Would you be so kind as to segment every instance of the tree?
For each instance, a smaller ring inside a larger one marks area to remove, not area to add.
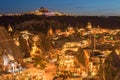
[[[81,48],[80,47],[76,55],[74,56],[77,58],[80,64],[81,63],[85,68],[86,66],[85,55],[83,49]]]
[[[19,39],[20,45],[20,49],[21,49],[23,53],[22,54],[23,57],[29,57],[30,55],[29,50],[29,46],[28,48],[26,40],[21,37],[23,36],[20,36]]]

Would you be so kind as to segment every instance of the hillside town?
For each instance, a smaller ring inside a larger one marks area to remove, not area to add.
[[[43,16],[41,15],[48,16],[62,16],[66,15],[67,16],[69,14],[64,14],[59,12],[49,11],[47,8],[41,7],[40,8],[33,11],[24,12],[20,13],[16,13],[12,14],[13,13],[5,14],[0,14],[0,17],[5,16],[17,16],[28,15],[32,15]]]
[[[88,22],[86,28],[76,27],[70,25],[65,29],[54,29],[50,26],[46,34],[44,34],[40,32],[31,31],[27,30],[13,30],[13,26],[9,24],[7,28],[4,28],[2,25],[0,28],[0,39],[1,37],[0,44],[0,51],[1,59],[0,57],[1,62],[0,67],[1,67],[0,74],[0,80],[4,79],[5,80],[63,80],[94,80],[119,80],[120,78],[120,68],[119,70],[120,62],[120,29],[114,29],[102,28],[98,25],[99,26],[92,26],[92,22]]]

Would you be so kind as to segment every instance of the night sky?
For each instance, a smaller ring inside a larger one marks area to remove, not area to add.
[[[40,7],[44,7],[49,9],[50,11],[54,11],[66,13],[70,14],[85,15],[99,15],[97,16],[101,15],[110,16],[112,15],[116,16],[120,16],[120,0],[0,0],[0,13],[4,14],[9,13],[18,13],[30,11],[33,11],[40,8]]]

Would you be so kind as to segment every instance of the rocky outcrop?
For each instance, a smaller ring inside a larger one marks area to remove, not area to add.
[[[21,56],[22,51],[19,49],[20,48],[16,46],[12,39],[9,35],[7,31],[6,32],[5,28],[0,26],[0,56],[1,54],[0,59],[1,66],[3,66],[4,60],[3,61],[4,55],[4,54],[8,56],[8,57],[13,59],[14,60],[19,63],[22,63],[22,54]]]

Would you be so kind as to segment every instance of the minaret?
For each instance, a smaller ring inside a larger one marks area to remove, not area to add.
[[[90,29],[92,28],[92,24],[89,22],[88,21],[87,28]]]
[[[49,37],[53,35],[53,31],[51,27],[50,28],[47,33],[48,38]]]

